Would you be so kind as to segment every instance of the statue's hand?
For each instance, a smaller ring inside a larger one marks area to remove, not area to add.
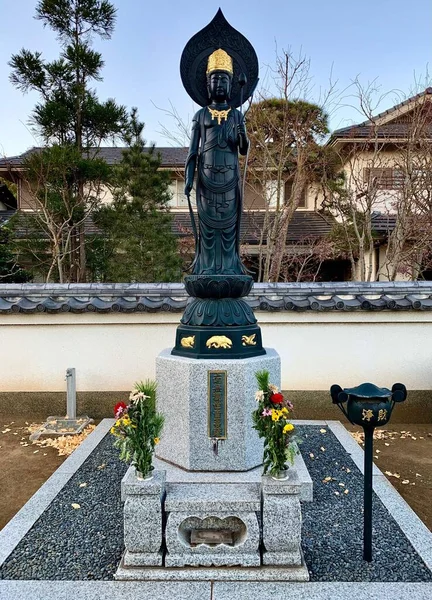
[[[193,181],[187,181],[185,185],[184,194],[187,196],[189,196],[193,187]]]
[[[246,131],[244,124],[245,123],[240,123],[237,127],[238,141],[237,141],[239,149],[240,154],[242,155],[246,155],[248,150],[249,145],[249,141],[247,136]]]
[[[238,124],[237,127],[237,131],[239,142],[240,144],[246,137],[246,130],[244,124]]]

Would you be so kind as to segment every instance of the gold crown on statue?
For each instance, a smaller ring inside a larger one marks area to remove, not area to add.
[[[215,71],[225,71],[232,75],[233,73],[233,63],[232,59],[223,49],[219,48],[219,49],[215,51],[209,56],[207,65],[207,69],[206,73],[207,75]]]

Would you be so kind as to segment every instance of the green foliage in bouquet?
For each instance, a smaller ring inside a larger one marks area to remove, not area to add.
[[[269,371],[263,370],[255,374],[259,390],[254,394],[258,405],[253,414],[254,429],[258,431],[259,437],[264,438],[264,449],[263,460],[264,474],[268,473],[272,476],[276,476],[287,468],[286,463],[294,464],[294,457],[298,451],[295,442],[294,426],[289,420],[289,415],[293,408],[292,403],[285,399],[276,386],[269,382]]]
[[[110,431],[116,438],[114,444],[120,451],[119,457],[122,461],[133,464],[138,472],[144,477],[148,476],[153,469],[152,462],[155,446],[159,443],[164,421],[164,416],[156,411],[156,382],[149,380],[136,384],[129,398],[129,406],[122,402],[117,403],[114,408],[116,421]]]

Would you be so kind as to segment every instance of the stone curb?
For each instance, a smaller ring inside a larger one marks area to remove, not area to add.
[[[48,598],[56,598],[56,600],[68,600],[72,597],[76,600],[134,600],[138,598],[148,598],[152,600],[165,600],[173,598],[177,600],[248,600],[255,598],[262,600],[330,600],[336,599],[341,600],[384,600],[388,598],[395,600],[429,600],[432,596],[432,583],[354,583],[310,582],[306,583],[282,582],[162,582],[155,581],[141,582],[58,581],[0,581],[0,600],[44,600]]]

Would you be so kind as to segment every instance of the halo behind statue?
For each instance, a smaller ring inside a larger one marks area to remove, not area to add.
[[[240,87],[238,78],[241,73],[246,74],[247,80],[243,90],[243,103],[252,95],[258,81],[258,60],[254,48],[246,38],[229,24],[220,9],[219,9],[212,21],[189,40],[182,53],[180,64],[180,72],[183,84],[190,97],[201,106],[209,105],[206,74],[208,57],[216,50],[221,48],[227,52],[233,60],[234,73],[233,78],[230,105],[236,108],[240,106]]]

